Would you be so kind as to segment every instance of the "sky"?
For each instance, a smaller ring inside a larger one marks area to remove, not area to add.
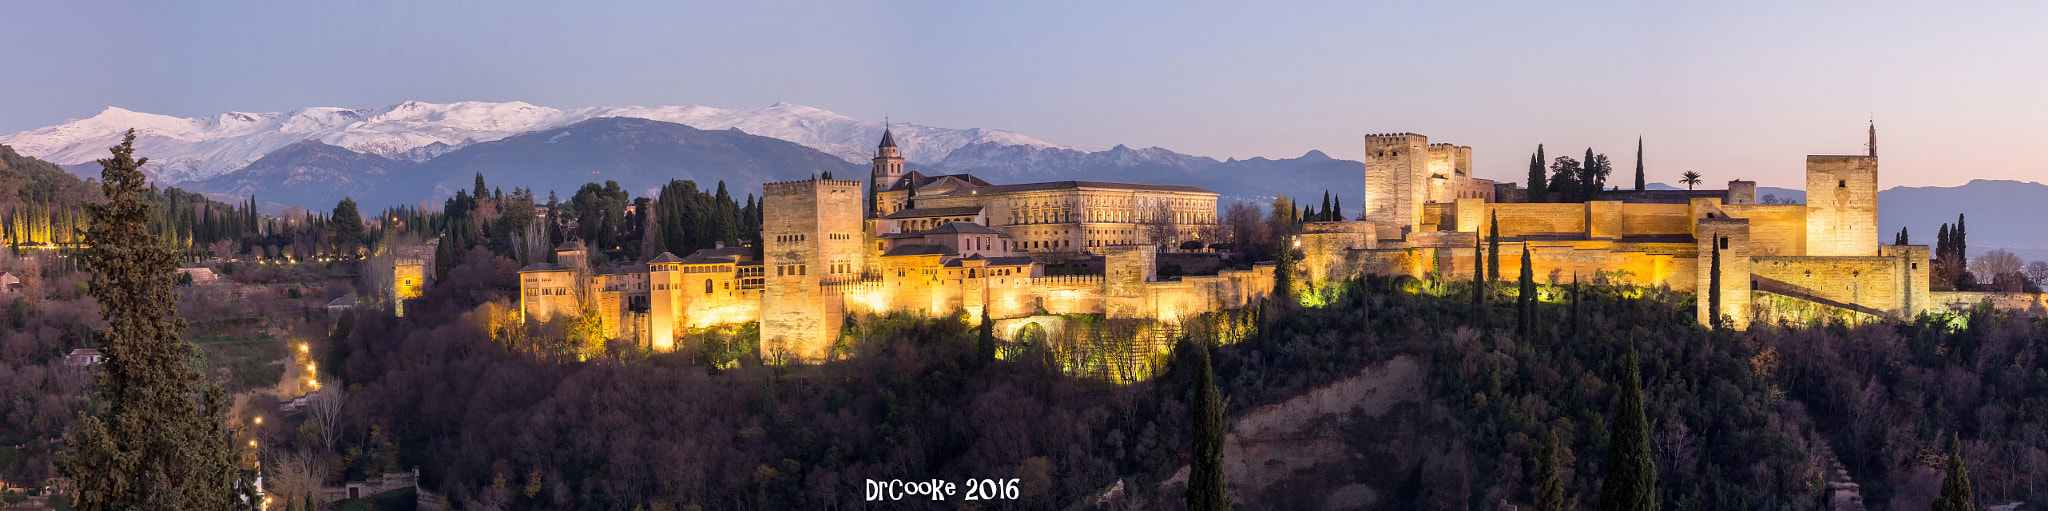
[[[1673,183],[1684,170],[1699,171],[1710,184],[1745,178],[1767,186],[1802,188],[1804,154],[1862,154],[1869,120],[1877,121],[1883,186],[1953,186],[1975,179],[2047,180],[2048,92],[2048,3],[1894,2],[963,2],[615,2],[290,2],[226,0],[207,2],[8,2],[0,49],[0,134],[92,116],[108,106],[183,117],[328,106],[370,108],[406,102],[521,101],[558,108],[641,105],[765,106],[781,100],[865,119],[883,118],[941,127],[1006,129],[1055,143],[1087,147],[1154,146],[1215,158],[1294,157],[1316,149],[1338,158],[1361,159],[1363,134],[1406,131],[1473,148],[1476,176],[1521,182],[1537,143],[1551,156],[1607,153],[1621,175],[1633,171],[1635,140],[1642,137],[1649,180]]]

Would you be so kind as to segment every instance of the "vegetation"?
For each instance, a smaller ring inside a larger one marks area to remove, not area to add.
[[[92,275],[91,295],[100,303],[109,328],[96,334],[108,359],[95,381],[106,408],[81,419],[65,443],[72,452],[60,457],[59,466],[75,483],[82,509],[228,509],[252,507],[254,471],[240,467],[225,427],[225,394],[209,384],[190,365],[199,356],[196,347],[178,338],[186,325],[177,317],[172,285],[175,254],[146,229],[154,205],[147,200],[141,166],[148,160],[134,158],[132,129],[110,159],[102,160],[105,203],[86,207],[92,219],[83,260]]]

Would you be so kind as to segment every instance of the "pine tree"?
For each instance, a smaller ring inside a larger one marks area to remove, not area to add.
[[[1975,511],[1972,488],[1967,467],[1961,453],[1959,438],[1952,437],[1952,450],[1948,462],[1948,469],[1942,485],[1940,495],[1932,504],[1931,509],[1935,511]]]
[[[109,328],[94,335],[107,358],[95,381],[107,408],[95,415],[83,416],[65,442],[70,452],[59,455],[59,469],[76,484],[77,509],[250,509],[253,495],[253,471],[239,467],[225,424],[226,400],[223,391],[209,384],[193,365],[200,355],[196,347],[179,338],[187,325],[177,315],[173,286],[177,256],[158,238],[145,230],[155,204],[145,197],[145,178],[139,169],[148,160],[133,158],[134,131],[130,130],[111,158],[102,161],[105,203],[85,205],[92,219],[81,260],[92,273],[89,292],[100,305]]]
[[[1656,462],[1652,454],[1641,388],[1640,366],[1636,349],[1631,339],[1617,393],[1616,413],[1610,424],[1608,443],[1609,451],[1603,467],[1605,471],[1601,497],[1598,507],[1599,511],[1657,511],[1660,504],[1656,496]]]
[[[1557,429],[1551,429],[1538,460],[1536,482],[1533,488],[1535,505],[1535,511],[1565,511],[1565,485],[1563,479],[1563,445]]]
[[[1708,325],[1713,328],[1720,328],[1723,324],[1721,311],[1721,289],[1722,285],[1721,264],[1721,253],[1718,236],[1709,243],[1713,246],[1710,267],[1710,283],[1708,293]]]
[[[1489,282],[1498,282],[1500,278],[1500,268],[1499,251],[1500,233],[1498,225],[1498,212],[1494,211],[1490,222],[1490,232],[1488,238],[1488,262],[1487,266],[1488,274],[1487,278]]]
[[[1546,202],[1545,197],[1546,193],[1545,186],[1547,182],[1545,168],[1545,156],[1543,146],[1539,144],[1538,152],[1533,155],[1529,166],[1527,191],[1528,195],[1525,202],[1536,203]]]
[[[1208,346],[1204,343],[1184,342],[1181,347],[1194,355],[1196,363],[1194,370],[1192,414],[1194,420],[1191,450],[1190,474],[1184,495],[1188,509],[1192,511],[1218,511],[1231,509],[1232,503],[1228,492],[1224,461],[1225,426],[1223,419],[1224,403],[1214,382]]]
[[[1643,192],[1646,188],[1645,174],[1643,160],[1643,145],[1642,138],[1639,137],[1638,151],[1635,172],[1635,190]]]
[[[365,226],[356,204],[351,198],[347,197],[339,201],[333,211],[332,222],[329,228],[330,240],[338,254],[343,257],[354,257],[365,244]]]
[[[474,180],[474,188],[471,197],[479,199],[490,196],[490,190],[486,185],[484,178],[480,171],[475,173]]]

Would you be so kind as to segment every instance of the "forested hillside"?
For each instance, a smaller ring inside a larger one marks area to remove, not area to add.
[[[1938,490],[1947,439],[1960,435],[1982,501],[2043,500],[2048,487],[2038,478],[2048,406],[2048,323],[1985,311],[1897,325],[1761,327],[1747,334],[1696,326],[1689,296],[1636,287],[1540,285],[1526,334],[1512,288],[1494,285],[1476,307],[1470,284],[1375,279],[1302,289],[1299,306],[1270,305],[1256,313],[1205,317],[1188,325],[1192,341],[1218,344],[1214,370],[1233,417],[1296,400],[1399,357],[1423,360],[1423,393],[1379,416],[1356,415],[1302,431],[1339,442],[1338,455],[1288,460],[1299,471],[1231,475],[1241,507],[1317,508],[1323,495],[1368,495],[1369,509],[1478,509],[1498,500],[1530,504],[1541,474],[1555,473],[1571,508],[1592,508],[1601,494],[1623,357],[1632,344],[1641,356],[1641,381],[1660,498],[1665,509],[1823,509],[1828,470],[1839,458],[1874,509],[1923,509]],[[1100,501],[1105,507],[1179,508],[1175,475],[1189,462],[1189,368],[1162,358],[1155,379],[1129,384],[1074,377],[1067,361],[1126,347],[1103,335],[1006,345],[1004,361],[981,362],[972,318],[857,317],[849,323],[844,359],[815,367],[761,367],[750,328],[693,332],[677,354],[648,354],[626,345],[595,351],[549,347],[574,325],[519,325],[502,320],[513,306],[513,262],[473,249],[454,270],[458,283],[437,288],[404,320],[365,312],[325,353],[350,387],[343,445],[392,457],[382,465],[422,467],[429,487],[457,503],[504,504],[516,509],[574,506],[665,509],[858,507],[865,479],[1015,477],[1024,482],[1023,501],[991,508],[1041,508]],[[1561,438],[1557,470],[1542,467],[1544,438]],[[1096,331],[1115,331],[1114,321],[1077,317]],[[375,470],[352,464],[352,477]]]

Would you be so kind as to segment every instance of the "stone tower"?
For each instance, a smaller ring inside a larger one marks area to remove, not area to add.
[[[902,177],[904,173],[903,165],[904,161],[891,131],[886,128],[873,161],[871,187],[867,201],[871,217],[878,218],[890,213],[882,210],[882,206],[878,198],[880,192],[892,188]]]
[[[1427,137],[1411,133],[1367,135],[1364,139],[1366,168],[1364,196],[1365,220],[1376,225],[1379,239],[1401,238],[1404,232],[1418,229],[1423,215],[1422,204],[1428,200],[1429,146]]]
[[[862,199],[863,183],[857,181],[811,180],[764,184],[762,245],[764,286],[761,297],[760,332],[763,358],[789,357],[795,361],[822,361],[828,354],[843,317],[831,311],[838,310],[837,296],[827,296],[823,285],[858,279],[864,263]]]
[[[1879,241],[1877,217],[1878,165],[1876,156],[1855,156],[1809,155],[1807,159],[1807,256],[1877,256]]]
[[[1698,254],[1696,271],[1697,307],[1697,320],[1704,325],[1710,324],[1709,291],[1712,287],[1712,254],[1716,245],[1720,247],[1720,281],[1721,314],[1731,320],[1731,328],[1745,331],[1751,318],[1751,294],[1752,256],[1750,246],[1750,219],[1721,217],[1697,219],[1696,238]]]

